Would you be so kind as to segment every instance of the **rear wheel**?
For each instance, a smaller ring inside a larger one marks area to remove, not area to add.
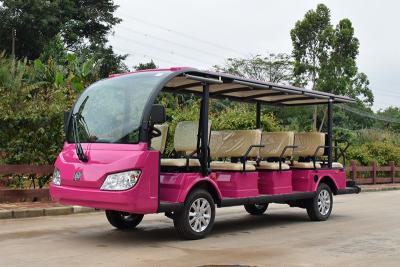
[[[333,205],[333,199],[332,192],[330,188],[327,184],[322,183],[318,186],[317,191],[315,197],[307,202],[306,207],[309,218],[313,221],[324,221],[328,219],[331,213]]]
[[[189,194],[182,210],[176,213],[174,217],[174,225],[177,232],[179,236],[185,239],[189,239],[194,240],[203,238],[210,233],[213,227],[215,216],[215,205],[213,199],[209,193],[204,190],[200,189],[194,191]]]
[[[123,230],[132,229],[136,227],[142,220],[144,216],[143,214],[137,214],[118,211],[108,210],[106,210],[105,212],[108,220],[111,225],[119,229]]]
[[[264,203],[266,204],[248,204],[244,205],[245,210],[250,214],[253,215],[260,215],[264,214],[268,207],[268,203]]]

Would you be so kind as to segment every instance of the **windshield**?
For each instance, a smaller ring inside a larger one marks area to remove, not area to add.
[[[100,81],[94,84],[85,90],[78,100],[73,110],[74,118],[76,121],[76,129],[75,133],[78,133],[80,142],[85,143],[139,143],[139,129],[141,122],[144,109],[150,97],[156,88],[158,83],[171,72],[165,71],[152,71],[150,72],[142,72],[129,75],[124,75],[117,77]],[[71,124],[72,119],[68,129],[67,138],[67,142],[74,143],[74,130]]]

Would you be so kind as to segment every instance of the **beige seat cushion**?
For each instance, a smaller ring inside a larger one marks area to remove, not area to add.
[[[214,170],[241,171],[243,171],[243,164],[241,163],[236,163],[217,161],[212,161],[210,165],[211,169]],[[245,169],[246,167],[246,171],[255,171],[256,169],[254,165],[250,164],[246,164]]]
[[[313,162],[294,162],[293,164],[293,168],[304,169],[313,169],[314,167],[314,166]],[[320,163],[316,163],[316,168],[321,168],[321,167]]]
[[[262,135],[261,144],[265,146],[260,149],[260,158],[280,157],[281,154],[286,146],[291,146],[294,142],[294,132],[263,132]],[[284,157],[289,157],[292,155],[293,149],[291,148],[285,151]]]
[[[313,156],[318,146],[324,146],[325,144],[325,133],[315,132],[306,132],[302,133],[296,133],[294,143],[294,144],[298,147],[294,149],[293,154],[296,156],[300,156],[304,157]],[[324,148],[320,148],[316,156],[323,156],[324,152]]]
[[[197,149],[197,142],[198,128],[199,122],[197,121],[182,121],[177,124],[175,131],[174,138],[174,147],[175,151],[180,152],[186,152],[186,154],[190,154],[191,153]],[[209,121],[208,126],[209,131],[210,131],[211,125],[211,121]]]
[[[161,136],[152,138],[151,141],[151,147],[155,149],[155,150],[159,150],[161,153],[162,154],[164,152],[165,148],[168,130],[168,125],[166,122],[165,124],[155,125],[153,126],[156,128],[161,131]]]
[[[184,152],[187,154],[189,154],[196,150],[197,147],[198,121],[182,121],[177,124],[175,131],[174,138],[174,148],[176,152]],[[185,167],[187,162],[186,158],[172,159],[166,158],[168,159],[161,159],[161,166]],[[189,159],[189,167],[197,167],[201,165],[198,159]],[[208,126],[210,130],[211,125],[211,121],[210,120]]]
[[[183,158],[184,159],[161,159],[161,166],[182,167],[185,167],[187,162],[187,160]],[[198,159],[189,159],[189,166],[194,167],[199,167],[200,165],[200,163]]]
[[[267,170],[279,170],[279,162],[271,162],[261,161],[257,167],[258,169]],[[281,170],[289,170],[290,168],[288,164],[284,163],[282,163],[281,166]]]
[[[333,162],[332,164],[332,168],[343,168],[343,165],[341,163],[337,162]]]
[[[332,168],[343,168],[343,165],[341,163],[337,162],[332,162]],[[322,162],[317,162],[320,164],[322,164]]]
[[[244,156],[247,151],[251,145],[260,145],[261,139],[261,130],[223,130],[221,131],[212,131],[211,133],[210,146],[211,156],[215,158],[221,158],[240,157]],[[257,157],[259,154],[259,148],[253,148],[250,152],[248,156],[251,157]]]

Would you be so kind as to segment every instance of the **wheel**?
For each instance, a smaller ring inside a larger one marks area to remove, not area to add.
[[[132,229],[136,227],[142,220],[144,216],[143,214],[138,214],[123,212],[110,210],[106,210],[105,212],[108,220],[111,225],[121,230]]]
[[[193,240],[203,238],[211,232],[214,223],[215,215],[215,205],[213,199],[209,193],[204,190],[200,189],[194,191],[189,194],[185,202],[184,206],[182,210],[176,213],[174,217],[174,226],[178,234],[181,238]]]
[[[330,188],[327,184],[322,183],[318,186],[316,194],[314,198],[307,201],[306,206],[307,211],[309,218],[313,221],[324,221],[328,219],[331,213],[333,205],[333,199],[332,192]]]
[[[260,215],[264,214],[268,207],[268,203],[264,203],[266,204],[248,204],[244,205],[245,210],[250,214],[253,215]]]

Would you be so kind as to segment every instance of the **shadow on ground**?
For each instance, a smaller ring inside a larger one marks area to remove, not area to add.
[[[81,242],[94,242],[100,246],[108,247],[114,246],[139,245],[141,246],[146,245],[150,247],[163,247],[166,243],[180,240],[174,229],[172,221],[162,222],[160,221],[155,224],[141,224],[137,229],[126,231],[122,231],[110,228],[111,229],[102,233],[97,232],[80,235],[76,238]],[[232,214],[232,218],[229,218],[229,214],[225,214],[220,218],[216,217],[216,221],[212,233],[206,238],[220,238],[228,236],[233,236],[241,234],[249,234],[253,231],[262,228],[276,228],[274,227],[284,228],[294,226],[301,223],[316,223],[309,221],[308,216],[302,212],[291,214],[268,214],[260,216],[242,215]],[[330,218],[331,221],[343,216],[335,215]],[[186,242],[197,242],[195,241],[183,241]]]

